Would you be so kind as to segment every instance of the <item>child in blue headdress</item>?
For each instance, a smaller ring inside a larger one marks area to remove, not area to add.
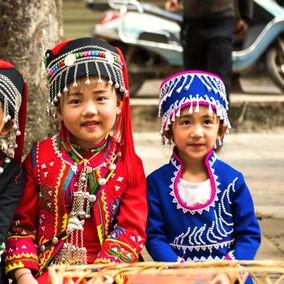
[[[160,89],[160,101],[159,110],[162,121],[161,133],[163,141],[174,145],[172,156],[169,162],[153,172],[147,178],[149,212],[147,227],[147,238],[146,247],[154,261],[179,262],[186,262],[212,260],[253,260],[260,243],[261,236],[259,224],[256,217],[252,198],[243,176],[240,172],[218,159],[213,149],[220,144],[224,135],[230,126],[228,115],[228,103],[224,85],[221,79],[216,75],[199,71],[185,71],[173,75],[162,82]]]

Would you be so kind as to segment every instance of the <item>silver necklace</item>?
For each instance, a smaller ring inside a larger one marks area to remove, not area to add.
[[[90,213],[91,205],[96,199],[96,195],[91,194],[87,191],[88,185],[88,174],[93,173],[93,169],[90,165],[90,161],[97,156],[101,152],[99,151],[94,154],[88,159],[83,158],[81,154],[70,144],[71,148],[76,155],[81,159],[81,163],[83,163],[83,167],[80,173],[78,181],[77,189],[74,193],[74,198],[71,211],[68,216],[68,221],[66,231],[66,233],[70,236],[57,255],[55,256],[54,263],[61,264],[74,264],[81,265],[87,263],[87,250],[84,245],[84,235],[83,237],[84,229],[85,219],[90,217]]]

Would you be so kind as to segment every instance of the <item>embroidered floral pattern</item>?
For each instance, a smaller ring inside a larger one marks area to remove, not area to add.
[[[108,251],[106,253],[108,256],[113,257],[121,262],[126,262],[130,263],[133,262],[134,256],[131,252],[127,251],[125,251],[125,249],[118,244],[110,244],[109,247]]]
[[[40,187],[40,191],[39,196],[41,200],[41,206],[45,209],[52,212],[54,211],[54,207],[53,198],[55,193],[53,188],[50,186],[44,187],[44,185],[41,185]]]
[[[125,231],[123,227],[119,226],[115,226],[114,230],[112,231],[109,237],[113,239],[117,239],[123,234],[125,234]]]
[[[110,211],[114,216],[118,213],[119,209],[120,199],[122,198],[118,198],[116,199],[112,202],[111,202],[109,207],[110,209]]]

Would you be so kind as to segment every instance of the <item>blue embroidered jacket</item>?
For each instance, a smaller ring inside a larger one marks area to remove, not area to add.
[[[256,217],[252,198],[242,174],[227,164],[218,159],[212,150],[207,156],[205,162],[209,175],[212,191],[209,201],[201,205],[190,207],[183,202],[178,193],[177,184],[182,174],[183,164],[174,151],[169,163],[156,170],[147,177],[149,211],[147,227],[147,236],[146,247],[153,260],[158,261],[174,262],[182,260],[189,261],[221,260],[226,259],[249,260],[253,259],[260,244],[261,237],[259,224]]]

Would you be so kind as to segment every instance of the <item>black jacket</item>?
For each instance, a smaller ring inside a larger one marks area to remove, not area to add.
[[[22,195],[24,186],[25,179],[25,175],[24,170],[20,162],[13,159],[9,164],[7,164],[4,171],[0,176],[0,243],[5,242],[7,233],[15,213],[18,204]],[[4,264],[0,257],[0,284],[8,283],[6,279],[4,273]]]
[[[18,203],[22,195],[25,179],[24,170],[20,162],[12,160],[6,167],[4,172],[0,176],[0,243],[5,242],[6,236],[8,230],[15,213]]]
[[[184,0],[183,3],[184,10],[184,14],[185,18],[195,20],[202,18],[208,19],[212,19],[216,18],[217,19],[222,18],[235,17],[233,18],[239,17],[248,22],[252,19],[253,13],[253,0],[201,0],[203,1],[197,0]]]

